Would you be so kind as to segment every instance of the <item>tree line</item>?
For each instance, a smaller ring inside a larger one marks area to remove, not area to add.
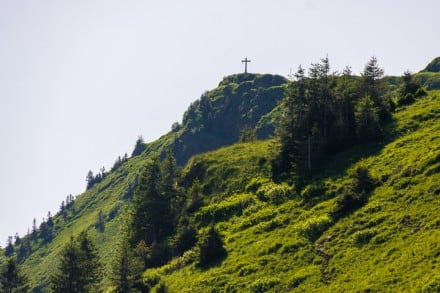
[[[411,103],[419,96],[426,94],[408,71],[404,73],[397,103],[391,97],[384,79],[384,70],[379,66],[377,58],[373,57],[369,60],[360,76],[353,75],[350,67],[346,67],[341,74],[330,72],[330,60],[326,57],[311,65],[307,75],[301,65],[293,75],[287,86],[285,97],[282,101],[280,114],[277,118],[276,136],[279,142],[279,149],[276,156],[272,162],[272,167],[274,178],[280,181],[284,180],[295,182],[312,174],[322,158],[329,154],[335,153],[355,144],[372,142],[383,138],[383,126],[390,119],[395,107]]]

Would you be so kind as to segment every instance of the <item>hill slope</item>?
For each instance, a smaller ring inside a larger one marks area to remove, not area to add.
[[[202,206],[190,215],[200,231],[212,225],[221,233],[228,256],[209,268],[199,269],[194,258],[197,252],[193,249],[161,268],[146,271],[143,277],[153,285],[159,282],[171,292],[213,292],[314,291],[379,290],[385,286],[398,291],[409,288],[415,291],[425,286],[439,286],[439,243],[439,221],[435,212],[439,204],[439,134],[440,92],[434,91],[412,105],[399,108],[387,132],[388,141],[354,147],[331,157],[320,166],[320,172],[304,186],[298,188],[271,182],[271,162],[276,141],[270,140],[231,145],[239,140],[241,130],[247,127],[254,128],[260,138],[266,138],[273,133],[273,110],[283,95],[286,80],[280,76],[251,74],[225,77],[216,89],[206,93],[188,109],[181,124],[155,142],[147,144],[143,153],[127,160],[106,174],[103,179],[77,198],[72,207],[54,217],[53,236],[49,241],[36,237],[24,259],[23,268],[30,280],[34,292],[49,292],[49,277],[57,268],[59,252],[69,239],[86,229],[97,245],[104,267],[104,288],[109,288],[112,263],[123,234],[139,172],[154,154],[162,154],[166,148],[171,148],[180,165],[185,165],[181,179],[184,187],[189,189],[198,178],[203,195]],[[349,191],[363,170],[367,170],[370,187],[361,206],[350,207]],[[408,265],[413,269],[410,275],[405,269]],[[227,145],[233,146],[214,150]],[[211,152],[191,157],[207,151]]]
[[[270,141],[238,145],[196,157],[186,168],[187,175],[197,166],[204,165],[203,186],[212,186],[212,182],[222,182],[219,188],[204,188],[211,203],[201,209],[195,217],[204,219],[206,223],[214,222],[223,237],[228,257],[208,269],[201,269],[191,262],[191,253],[187,254],[164,267],[146,271],[144,277],[149,281],[153,276],[172,292],[336,292],[353,291],[372,292],[386,290],[397,292],[438,292],[440,288],[440,220],[438,216],[440,201],[440,92],[436,91],[413,105],[399,110],[395,115],[394,134],[396,138],[384,143],[360,146],[345,151],[330,159],[322,167],[322,173],[298,194],[286,185],[273,183],[267,176],[267,166],[264,162],[270,155]],[[362,207],[353,210],[341,217],[334,217],[340,195],[350,183],[352,171],[358,168],[367,168],[376,186]],[[237,182],[236,174],[244,174]]]
[[[23,264],[24,272],[29,276],[31,288],[36,292],[48,292],[49,278],[57,268],[59,252],[70,237],[78,235],[81,231],[86,230],[95,241],[100,253],[104,267],[105,276],[104,285],[108,286],[112,263],[115,256],[129,206],[136,184],[138,174],[151,155],[163,153],[166,148],[171,147],[179,164],[183,165],[194,154],[214,149],[237,142],[240,136],[240,131],[245,127],[255,127],[263,115],[271,111],[283,96],[285,79],[281,76],[256,74],[238,74],[224,78],[217,88],[203,94],[201,99],[194,102],[185,113],[182,124],[176,127],[170,132],[156,141],[146,144],[144,152],[127,160],[122,162],[120,166],[105,174],[104,179],[76,198],[72,207],[63,213],[59,212],[54,218],[53,234],[48,242],[37,235],[35,241],[28,241],[32,235],[25,236],[23,243],[30,243],[24,254],[25,260]],[[265,130],[259,132],[260,137],[267,137],[274,130],[269,124]],[[41,236],[41,230],[35,233]],[[229,124],[221,124],[227,120]]]

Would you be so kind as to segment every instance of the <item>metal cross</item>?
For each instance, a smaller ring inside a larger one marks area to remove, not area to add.
[[[245,59],[240,62],[245,63],[245,75],[247,72],[247,63],[251,62],[251,60],[247,59],[247,56]]]

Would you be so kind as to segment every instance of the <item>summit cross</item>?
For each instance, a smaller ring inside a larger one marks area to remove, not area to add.
[[[251,62],[251,60],[247,59],[247,56],[245,59],[240,62],[245,63],[245,75],[247,72],[247,63]]]

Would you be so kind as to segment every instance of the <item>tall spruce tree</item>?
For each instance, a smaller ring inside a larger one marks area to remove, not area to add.
[[[6,261],[4,265],[0,271],[0,288],[1,292],[7,293],[11,293],[28,292],[27,278],[23,275],[14,257],[9,257]]]
[[[276,131],[280,144],[280,148],[278,154],[272,162],[272,168],[275,179],[282,180],[287,180],[294,181],[298,173],[300,157],[300,151],[299,147],[301,136],[302,118],[305,111],[303,102],[304,100],[304,72],[301,65],[295,75],[297,82],[292,81],[288,84],[284,98],[281,103],[281,107],[282,111],[279,116]]]
[[[140,259],[135,257],[127,239],[124,237],[118,249],[117,255],[112,264],[112,273],[110,277],[116,293],[124,293],[133,292],[134,289],[138,288],[142,289],[142,274],[144,266]]]
[[[62,249],[60,257],[58,271],[53,275],[51,277],[52,288],[53,292],[73,293],[76,292],[100,292],[99,284],[101,279],[101,267],[97,251],[93,243],[89,238],[86,232],[82,232],[76,239],[72,237],[67,245]]]
[[[162,192],[163,183],[160,162],[158,157],[154,157],[144,170],[139,177],[138,184],[135,194],[133,205],[134,206],[131,232],[132,230],[131,242],[134,247],[139,241],[144,240],[149,245],[162,239],[169,231],[170,208],[169,204],[169,200],[166,195]]]

